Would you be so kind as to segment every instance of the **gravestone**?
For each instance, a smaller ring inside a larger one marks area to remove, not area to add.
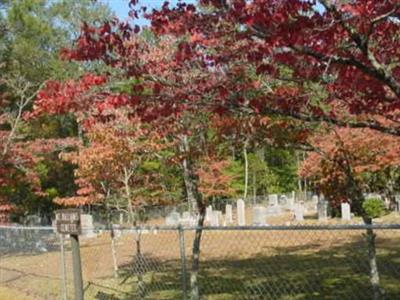
[[[166,225],[171,226],[177,226],[179,223],[180,218],[180,214],[177,212],[172,212],[166,217],[165,221]]]
[[[294,208],[295,220],[298,221],[303,221],[304,219],[304,213],[305,209],[303,204],[301,203],[297,203]]]
[[[342,220],[346,221],[350,221],[351,219],[351,213],[350,204],[348,203],[342,203],[341,206],[341,210]]]
[[[41,226],[41,222],[42,220],[40,216],[34,215],[27,215],[25,221],[25,225],[30,226]]]
[[[190,219],[191,217],[191,216],[190,212],[186,211],[182,213],[182,219]]]
[[[286,209],[291,210],[291,211],[294,210],[295,198],[288,198],[287,200]]]
[[[210,205],[208,206],[207,206],[206,210],[205,221],[210,222],[211,222],[212,214],[212,206]]]
[[[219,219],[220,221],[220,216],[219,211],[213,211],[212,214],[210,224],[212,226],[220,226],[219,223],[220,225]]]
[[[279,205],[270,205],[266,208],[266,212],[267,216],[277,216],[281,214],[281,209]]]
[[[216,210],[217,216],[218,214],[219,221],[222,221],[223,217],[222,211]]]
[[[266,208],[261,206],[257,206],[253,207],[252,217],[253,219],[253,225],[258,226],[262,226],[266,224]]]
[[[400,194],[396,194],[395,196],[395,200],[397,205],[396,206],[396,211],[399,212],[400,212]]]
[[[122,233],[121,226],[120,224],[113,224],[110,226],[112,226],[114,234],[114,237],[117,238],[121,237]]]
[[[225,208],[225,225],[228,225],[233,223],[233,222],[232,205],[228,204],[227,204]]]
[[[95,237],[96,235],[94,232],[93,217],[92,215],[86,214],[81,214],[81,220],[82,236],[90,238],[91,237]]]
[[[326,200],[320,199],[320,201],[318,203],[318,219],[319,221],[323,221],[327,220],[328,216],[328,202]]]
[[[268,196],[269,204],[271,206],[279,205],[278,204],[278,195],[276,194],[272,194]]]
[[[313,211],[317,211],[318,209],[319,197],[317,195],[313,195],[312,197],[311,204],[312,202],[311,209]]]
[[[287,205],[288,199],[286,195],[282,195],[279,199],[279,205],[284,206],[286,206]]]
[[[245,214],[245,204],[244,200],[240,199],[238,200],[237,201],[237,221],[239,226],[244,226],[246,225]]]
[[[182,217],[179,220],[179,224],[186,226],[195,226],[196,222],[196,218],[192,216],[190,212],[187,211],[182,213]]]

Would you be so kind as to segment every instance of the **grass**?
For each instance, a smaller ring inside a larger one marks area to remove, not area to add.
[[[319,299],[371,299],[371,291],[368,274],[369,270],[363,230],[345,231],[205,231],[202,238],[201,267],[199,276],[200,290],[203,299],[217,300],[222,299],[269,299],[292,300]],[[120,269],[119,278],[114,278],[109,236],[104,234],[95,239],[81,240],[81,250],[85,288],[85,299],[137,299],[137,274],[142,273],[146,288],[146,299],[182,299],[182,268],[179,247],[179,238],[176,232],[143,233],[141,240],[143,257],[139,264],[135,256],[136,248],[133,235],[123,235],[117,239],[118,264]],[[15,253],[0,257],[0,300],[16,299],[61,299],[60,260],[59,253],[54,246],[54,250],[46,253]],[[400,230],[378,230],[377,235],[377,254],[382,286],[386,299],[399,299],[400,291]],[[185,245],[187,275],[185,285],[189,287],[190,257],[193,232],[185,232]],[[73,289],[70,251],[68,245],[66,256],[69,299],[73,299]],[[310,217],[306,222],[313,222]]]

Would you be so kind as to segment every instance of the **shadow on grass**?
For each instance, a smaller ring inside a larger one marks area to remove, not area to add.
[[[369,282],[369,268],[367,254],[367,250],[361,238],[352,243],[329,248],[328,250],[317,250],[305,253],[303,250],[317,249],[317,245],[309,245],[305,247],[293,247],[275,248],[275,255],[260,254],[249,258],[229,257],[218,259],[201,261],[199,278],[201,299],[249,299],[253,300],[264,299],[298,300],[309,299],[372,299],[372,292]],[[137,275],[142,273],[145,284],[145,295],[142,299],[181,299],[183,286],[180,260],[161,261],[156,258],[144,255],[139,261],[134,257],[131,263],[122,267],[120,283],[124,285],[129,284],[128,290],[118,297],[108,299],[141,299],[138,295],[137,286]],[[400,247],[398,241],[380,239],[377,251],[378,255],[378,264],[381,280],[381,285],[384,292],[382,299],[400,299]],[[187,290],[189,291],[190,264],[187,264],[188,269],[186,281]]]

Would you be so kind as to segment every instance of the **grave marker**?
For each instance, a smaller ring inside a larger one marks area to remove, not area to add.
[[[258,226],[262,226],[266,224],[266,208],[261,206],[256,206],[254,207],[253,208],[253,215],[252,213],[253,221],[253,225]]]
[[[350,204],[348,203],[342,203],[341,206],[341,210],[342,220],[346,221],[350,221],[351,219],[351,213]]]
[[[304,211],[305,209],[303,204],[299,203],[297,205],[296,203],[294,210],[295,216],[295,220],[298,221],[303,221],[304,219]]]
[[[226,225],[232,224],[233,222],[232,205],[228,204],[227,204],[225,208],[225,221]]]
[[[318,209],[317,207],[318,213],[318,219],[319,221],[323,221],[327,220],[328,216],[328,211],[327,213],[328,207],[328,202],[326,200],[322,200],[322,198],[318,203]]]
[[[237,202],[237,221],[239,226],[244,226],[246,225],[245,214],[245,202],[241,199],[240,198]]]

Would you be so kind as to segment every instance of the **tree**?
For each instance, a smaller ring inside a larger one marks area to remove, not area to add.
[[[372,224],[372,217],[368,204],[365,200],[364,193],[374,191],[375,187],[370,179],[372,174],[392,174],[391,170],[399,171],[400,161],[400,138],[368,129],[337,128],[316,137],[314,144],[318,147],[318,151],[310,154],[303,163],[301,171],[302,175],[313,179],[324,194],[334,206],[338,206],[342,201],[351,203],[353,211],[362,217],[366,224]],[[372,229],[368,228],[367,233],[368,249],[370,268],[370,278],[374,293],[374,299],[380,298],[379,275],[376,258],[375,235]]]
[[[137,35],[141,28],[126,23],[108,22],[98,27],[85,25],[74,49],[62,52],[66,58],[83,61],[101,61],[113,69],[99,83],[90,82],[86,87],[84,79],[48,88],[38,101],[38,110],[59,112],[72,110],[83,115],[95,115],[108,106],[133,106],[143,121],[158,125],[159,131],[165,131],[165,123],[178,123],[182,115],[205,113],[240,116],[252,114],[274,120],[276,132],[281,133],[279,143],[304,146],[310,133],[323,123],[360,128],[365,127],[395,135],[399,134],[395,109],[398,104],[397,81],[398,66],[391,53],[398,49],[397,20],[398,5],[392,1],[369,6],[363,1],[355,1],[347,5],[336,4],[320,1],[324,8],[317,10],[314,1],[232,1],[202,0],[202,4],[210,7],[198,10],[194,5],[179,4],[174,8],[164,5],[161,10],[147,15],[152,23],[152,30],[159,38],[147,42]],[[195,172],[196,157],[192,153],[193,147],[185,145],[187,180],[194,196],[200,217],[194,241],[191,279],[193,299],[199,299],[197,279],[200,243],[206,203],[198,189],[198,177]],[[115,93],[108,86],[117,79],[131,82],[131,93]],[[382,31],[393,32],[393,38],[386,39]]]
[[[199,2],[208,9],[198,9],[192,5],[180,4],[172,8],[165,4],[162,9],[147,15],[151,21],[153,30],[159,34],[173,34],[181,37],[190,36],[182,42],[185,53],[185,58],[203,55],[204,64],[225,68],[225,72],[231,75],[241,75],[235,62],[244,61],[243,69],[251,65],[260,77],[258,89],[261,95],[249,104],[240,100],[234,102],[236,110],[250,108],[257,114],[285,116],[304,121],[318,124],[322,122],[356,128],[368,128],[396,135],[400,134],[396,110],[399,104],[400,93],[398,52],[400,40],[399,31],[399,4],[395,1],[327,1],[274,1],[270,0],[250,1],[203,0]],[[232,105],[231,92],[214,99]],[[226,69],[227,65],[234,66],[237,72],[230,68]],[[238,76],[232,76],[230,80],[235,81]]]
[[[57,160],[57,155],[51,154],[41,155],[40,162],[35,158],[38,154],[38,148],[46,149],[49,145],[62,143],[62,141],[53,142],[59,138],[76,136],[75,122],[69,118],[48,118],[44,117],[37,124],[26,122],[23,117],[24,113],[32,107],[38,91],[46,80],[68,78],[79,74],[88,66],[80,67],[75,63],[61,60],[59,56],[60,49],[72,44],[72,40],[78,35],[81,19],[91,23],[96,19],[101,20],[111,14],[104,5],[87,0],[75,2],[61,0],[57,1],[34,1],[30,0],[14,1],[0,1],[0,25],[1,29],[0,40],[1,75],[0,82],[0,157],[1,163],[0,182],[8,182],[1,188],[0,195],[4,203],[14,203],[14,208],[18,204],[20,213],[39,213],[46,206],[42,203],[50,203],[49,199],[58,194],[62,195],[69,192],[66,187],[70,187],[70,182],[66,182],[71,176],[64,177],[65,185],[52,181],[45,173],[53,168],[58,168],[58,172],[68,175],[68,167]],[[25,180],[29,177],[36,179],[33,188],[28,188],[33,182]],[[53,192],[44,194],[36,192],[39,188]],[[28,149],[37,149],[31,154]],[[38,145],[40,141],[45,145]],[[22,145],[26,147],[24,152]]]

